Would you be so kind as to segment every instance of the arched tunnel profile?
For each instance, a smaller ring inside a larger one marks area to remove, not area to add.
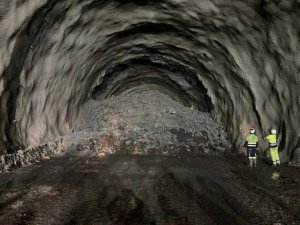
[[[52,224],[99,224],[156,224],[272,224],[276,224],[275,218],[297,224],[296,208],[290,211],[291,217],[283,213],[271,218],[260,215],[244,204],[252,201],[249,192],[244,202],[234,197],[235,183],[244,194],[253,183],[239,178],[248,175],[243,159],[245,138],[251,127],[255,128],[259,143],[257,152],[263,173],[258,181],[270,176],[271,169],[264,166],[271,161],[268,142],[264,139],[272,129],[276,129],[281,164],[300,165],[300,0],[64,0],[0,0],[0,172],[9,171],[17,167],[31,182],[37,182],[38,193],[52,192],[60,197],[59,202],[66,202],[67,189],[53,189],[52,183],[60,182],[54,172],[65,171],[63,185],[70,189],[69,194],[74,207],[63,204],[65,215],[55,214],[52,218],[72,218],[67,221],[38,217],[45,214],[41,210],[36,214],[20,210],[28,216],[8,220],[10,224],[44,224],[45,220]],[[3,185],[18,176],[13,171],[11,175],[3,175],[3,182],[0,186],[0,224],[12,215],[8,207],[19,207],[18,203],[1,196]],[[124,173],[132,173],[150,190],[148,199],[157,199],[148,204],[137,186],[139,180],[126,180]],[[86,210],[100,209],[93,221],[87,219],[88,212],[75,210],[94,198],[93,207]],[[24,167],[41,161],[43,170],[35,181],[30,180],[33,168]],[[289,209],[284,201],[271,199],[274,193],[268,193],[272,208]],[[187,211],[189,201],[194,201],[190,215]],[[194,168],[197,175],[182,175]],[[167,183],[173,187],[170,193],[164,189]],[[75,180],[85,176],[82,186]],[[202,215],[203,221],[198,221],[194,215]],[[103,171],[104,182],[97,180]],[[33,189],[20,193],[29,196]],[[261,195],[253,192],[253,196],[260,200]],[[261,190],[267,190],[267,182],[262,185]],[[184,164],[185,156],[191,160]],[[181,195],[183,199],[178,200],[175,195]],[[172,156],[179,162],[171,162]],[[81,189],[71,188],[78,184]],[[297,179],[287,174],[288,179]],[[285,184],[289,181],[279,180]]]
[[[1,140],[2,152],[13,152],[21,148],[42,143],[72,130],[83,106],[91,97],[101,100],[109,96],[141,89],[155,89],[170,96],[187,106],[194,105],[200,110],[208,112],[213,110],[229,135],[230,140],[236,147],[242,144],[242,133],[253,125],[261,136],[266,135],[269,129],[276,128],[279,132],[279,141],[284,139],[284,145],[281,144],[282,157],[287,161],[292,160],[292,156],[298,156],[297,144],[299,133],[299,100],[298,96],[299,72],[299,32],[296,20],[299,7],[298,1],[249,1],[245,3],[238,1],[231,3],[225,1],[105,1],[48,1],[2,1],[1,6],[1,106]],[[282,133],[284,123],[286,132]]]
[[[213,105],[211,99],[208,95],[207,90],[199,80],[198,80],[196,72],[177,63],[163,58],[159,58],[155,57],[152,62],[150,59],[144,58],[133,59],[129,62],[126,62],[111,69],[108,69],[103,79],[100,83],[100,85],[95,87],[91,97],[94,99],[104,99],[125,92],[131,92],[152,90],[156,90],[164,93],[171,98],[187,107],[196,106],[200,111],[207,112],[211,112],[213,109]],[[166,63],[166,65],[162,65],[161,63]]]

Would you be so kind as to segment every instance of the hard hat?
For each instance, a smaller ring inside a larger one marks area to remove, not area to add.
[[[255,129],[253,128],[251,128],[250,131],[251,134],[254,134],[255,133]]]
[[[271,132],[272,134],[276,134],[276,129],[272,129]]]

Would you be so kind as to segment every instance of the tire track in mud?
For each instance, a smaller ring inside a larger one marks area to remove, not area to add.
[[[222,198],[213,188],[208,186],[203,178],[197,180],[197,177],[181,181],[171,173],[161,179],[167,179],[160,184],[158,190],[163,189],[163,183],[165,182],[169,183],[171,187],[175,188],[174,190],[162,191],[158,194],[158,200],[162,209],[165,213],[167,221],[175,221],[179,224],[215,224],[222,225],[233,224],[231,225],[249,224],[231,209],[231,206],[226,204]]]
[[[31,187],[22,197],[24,201],[17,210],[21,212],[16,216],[9,208],[5,211],[1,210],[1,216],[0,223],[5,222],[4,224],[9,225],[10,223],[6,221],[6,218],[12,218],[12,224],[54,224],[52,225],[63,224],[70,217],[70,213],[73,205],[77,205],[77,195],[78,190],[76,188],[80,182],[80,176],[78,176],[74,173],[78,167],[84,163],[90,156],[65,156],[55,161],[55,159],[42,163],[45,168],[33,168],[32,172],[30,167],[22,175],[19,182],[25,182],[27,187]],[[30,174],[36,174],[31,180],[30,178]],[[58,168],[58,172],[54,169],[50,168]],[[25,222],[24,218],[24,214],[27,218]],[[31,215],[30,218],[26,215]],[[65,164],[59,164],[63,162]],[[60,165],[59,169],[57,165]]]
[[[66,225],[73,225],[77,224],[79,225],[84,224],[82,225],[95,224],[101,224],[104,222],[103,218],[105,218],[105,212],[99,203],[106,197],[106,190],[103,184],[103,180],[101,176],[100,177],[100,172],[99,168],[94,168],[96,167],[95,162],[97,165],[97,160],[93,159],[90,159],[82,165],[77,170],[78,175],[76,176],[83,178],[81,185],[78,189],[77,202],[76,206],[73,209],[70,215],[70,218]]]
[[[56,161],[49,161],[36,168],[27,168],[25,173],[14,172],[7,176],[11,181],[14,175],[18,183],[7,185],[7,180],[0,184],[0,188],[4,190],[1,195],[18,190],[17,195],[7,199],[6,204],[0,212],[0,224],[11,225],[19,224],[26,225],[44,224],[49,225],[122,225],[126,224],[135,225],[224,225],[238,225],[255,224],[264,225],[276,222],[288,221],[292,224],[297,224],[296,219],[290,213],[290,209],[280,206],[276,208],[283,217],[271,217],[278,213],[266,209],[270,204],[277,206],[277,200],[265,194],[267,185],[259,180],[253,180],[253,171],[248,168],[243,168],[240,164],[236,165],[231,161],[227,161],[222,158],[213,158],[178,159],[171,157],[133,156],[115,155],[100,159],[91,153],[76,153],[75,155],[63,157]],[[11,210],[16,201],[24,199],[23,204]],[[272,170],[264,166],[262,171],[266,176],[265,169],[268,173]],[[33,180],[28,179],[31,172],[35,175]],[[58,168],[59,174],[50,168]],[[273,192],[269,192],[270,196],[275,196]],[[24,193],[25,187],[30,188]],[[65,162],[59,169],[59,164]],[[237,171],[231,171],[233,166]],[[252,188],[257,185],[257,190]]]
[[[235,205],[240,209],[246,209],[249,218],[252,218],[252,223],[259,224],[259,225],[266,224],[266,225],[270,223],[265,221],[273,221],[273,223],[284,219],[286,221],[295,221],[288,224],[296,224],[300,223],[300,219],[299,212],[300,208],[298,206],[298,210],[290,206],[290,202],[283,198],[279,197],[281,190],[279,183],[271,178],[273,173],[283,174],[285,176],[294,177],[288,174],[294,169],[282,166],[278,168],[279,167],[273,167],[267,166],[259,161],[258,162],[258,167],[254,169],[238,165],[234,168],[229,169],[234,175],[236,180],[239,181],[239,187],[240,192],[248,192],[243,201],[238,200],[238,202],[234,201]],[[226,198],[228,202],[232,202],[233,198]],[[258,204],[261,209],[257,210]]]

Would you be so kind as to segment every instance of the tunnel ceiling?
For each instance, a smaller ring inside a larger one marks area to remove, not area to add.
[[[12,151],[20,147],[39,143],[67,132],[73,127],[82,106],[91,98],[101,100],[120,93],[151,89],[156,89],[171,96],[176,100],[188,106],[194,105],[200,110],[208,112],[215,111],[218,120],[223,123],[235,144],[239,145],[241,141],[241,129],[248,126],[255,126],[260,134],[265,134],[270,127],[278,128],[282,148],[287,159],[294,155],[299,133],[300,121],[299,108],[300,34],[300,2],[296,0],[186,0],[135,1],[121,0],[115,1],[83,0],[2,0],[0,4],[0,28],[1,120],[1,138],[2,152],[6,150]]]

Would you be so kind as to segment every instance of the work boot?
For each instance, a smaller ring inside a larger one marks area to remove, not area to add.
[[[254,158],[253,161],[253,167],[256,167],[256,158]]]

